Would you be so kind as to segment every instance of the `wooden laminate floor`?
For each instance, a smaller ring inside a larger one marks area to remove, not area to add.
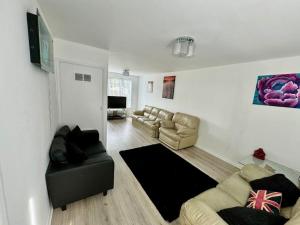
[[[116,120],[108,122],[108,135],[107,151],[113,158],[115,162],[115,185],[114,189],[108,192],[107,197],[101,194],[67,205],[67,210],[55,209],[53,213],[52,221],[52,225],[166,225],[170,224],[163,219],[126,164],[120,156],[118,152],[121,150],[129,149],[146,145],[158,143],[159,141],[146,135],[140,130],[132,126],[130,118],[126,120]],[[192,147],[187,149],[175,152],[176,153],[218,181],[221,181],[236,171],[237,169],[229,164],[195,147]],[[174,220],[170,225],[179,225],[178,221]]]

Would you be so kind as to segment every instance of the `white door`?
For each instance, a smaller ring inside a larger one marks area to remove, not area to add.
[[[102,90],[103,78],[103,70],[100,68],[92,67],[64,62],[60,62],[60,66],[59,70],[60,75],[61,105],[61,120],[62,124],[75,125],[79,125],[83,129],[96,129],[99,131],[101,140],[103,140],[103,111],[102,113],[103,105],[103,94]]]

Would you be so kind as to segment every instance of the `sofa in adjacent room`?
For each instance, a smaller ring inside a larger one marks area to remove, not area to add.
[[[54,209],[60,207],[64,210],[66,209],[66,205],[73,202],[102,192],[106,195],[107,191],[113,188],[114,184],[114,161],[106,152],[105,148],[99,139],[99,133],[95,130],[81,131],[79,127],[74,128],[72,132],[68,126],[64,126],[56,132],[50,148],[50,160],[46,174],[46,180],[48,193]]]
[[[196,143],[198,136],[198,129],[200,120],[197,117],[182,113],[178,112],[176,112],[173,117],[171,121],[163,121],[161,122],[161,126],[159,129],[159,140],[173,149],[177,150],[185,148],[192,146]]]
[[[145,108],[141,111],[134,111],[132,117],[132,125],[141,129],[152,137],[154,138],[158,138],[159,134],[159,129],[161,120],[162,121],[171,121],[174,114],[166,110],[160,109],[156,107],[149,106],[145,106]]]
[[[273,173],[261,167],[251,164],[243,167],[241,170],[219,184],[214,188],[208,190],[189,200],[182,205],[179,220],[181,225],[229,225],[218,215],[218,211],[229,208],[245,206],[248,199],[251,188],[249,182],[273,175]],[[300,225],[300,197],[298,200],[294,206],[281,208],[280,215],[290,220],[285,225]]]

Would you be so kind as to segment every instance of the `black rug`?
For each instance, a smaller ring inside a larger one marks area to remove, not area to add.
[[[120,154],[127,164],[164,219],[170,222],[177,218],[179,214],[181,206],[184,202],[204,191],[217,185],[217,182],[183,159],[162,145],[160,144],[157,144],[129,150],[121,151]]]

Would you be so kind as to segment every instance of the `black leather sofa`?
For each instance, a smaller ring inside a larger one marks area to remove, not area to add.
[[[114,163],[112,158],[106,153],[106,149],[100,141],[98,132],[94,130],[84,131],[80,131],[80,149],[84,152],[85,160],[75,161],[70,159],[68,145],[70,141],[69,138],[71,132],[69,126],[65,126],[56,132],[56,133],[52,142],[49,154],[50,154],[50,160],[46,175],[46,180],[49,197],[54,208],[60,207],[65,210],[67,204],[102,192],[105,196],[108,190],[112,189],[114,185]]]

